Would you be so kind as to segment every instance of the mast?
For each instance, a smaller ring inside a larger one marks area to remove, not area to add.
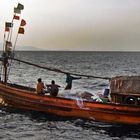
[[[5,85],[7,82],[7,76],[8,62],[8,58],[11,52],[11,42],[6,41],[5,45],[5,49],[3,53],[3,68],[4,76],[3,74],[4,78],[3,78]]]
[[[5,26],[4,39],[3,47],[2,62],[2,73],[1,77],[2,76],[1,80],[6,84],[7,82],[9,73],[8,70],[10,70],[9,64],[10,64],[9,60],[8,62],[9,58],[15,57],[12,55],[14,54],[15,46],[17,41],[17,36],[16,38],[16,40],[13,48],[12,45],[12,41],[11,43],[12,38],[12,34],[13,26],[14,19],[17,20],[18,20],[21,18],[17,15],[15,14],[21,14],[21,10],[25,9],[24,8],[24,5],[23,5],[19,3],[18,3],[17,7],[14,7],[14,12],[13,17],[11,22],[5,22]],[[20,30],[21,26],[22,26],[26,24],[24,20],[24,24],[23,21],[21,21],[20,26],[18,30],[18,31],[17,35],[18,37],[18,34],[24,34],[24,28],[21,32],[21,28]],[[6,32],[8,33],[7,36],[7,40],[6,37]]]

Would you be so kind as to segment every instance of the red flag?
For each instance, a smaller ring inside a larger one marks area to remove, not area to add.
[[[25,26],[26,25],[26,21],[23,19],[22,18],[20,26]]]
[[[5,32],[9,32],[10,30],[10,28],[9,27],[5,27]]]
[[[19,16],[15,15],[14,15],[13,19],[19,20],[21,18]]]
[[[25,30],[24,32],[24,28],[20,27],[19,28],[18,33],[20,34],[24,34]]]

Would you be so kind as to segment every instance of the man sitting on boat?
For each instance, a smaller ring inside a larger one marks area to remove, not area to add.
[[[38,82],[36,88],[36,90],[37,94],[42,95],[46,94],[45,93],[45,88],[44,83],[43,83],[41,78],[38,78]]]
[[[48,89],[48,93],[49,92],[51,96],[56,97],[58,94],[59,88],[60,86],[54,83],[56,82],[53,80],[52,79],[51,84],[47,85],[46,85]]]

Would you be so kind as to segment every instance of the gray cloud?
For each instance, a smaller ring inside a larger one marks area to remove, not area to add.
[[[46,49],[65,50],[101,50],[99,51],[106,50],[115,50],[130,51],[128,50],[135,51],[140,51],[140,17],[140,0],[79,0],[43,0],[40,2],[39,0],[33,1],[24,0],[25,9],[23,15],[27,21],[27,26],[25,27],[26,31],[24,36],[19,38],[22,45],[31,46],[41,47]],[[32,2],[33,4],[31,8]]]

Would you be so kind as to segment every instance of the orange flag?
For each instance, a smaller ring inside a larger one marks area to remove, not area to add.
[[[18,33],[20,34],[24,34],[25,30],[24,32],[24,28],[20,27],[19,28]]]

